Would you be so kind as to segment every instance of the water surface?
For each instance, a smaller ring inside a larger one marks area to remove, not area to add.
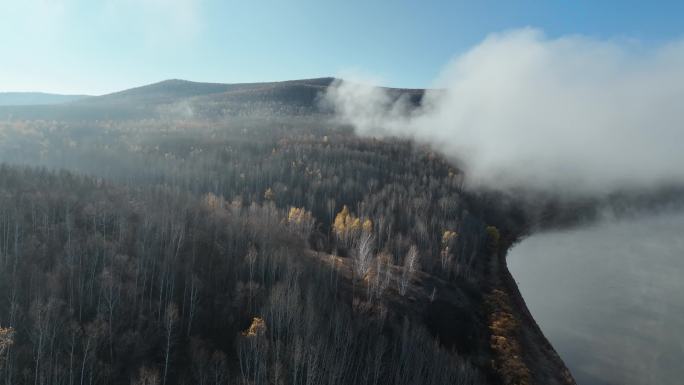
[[[642,219],[607,222],[579,229],[533,235],[513,248],[508,257],[509,267],[531,312],[544,332],[568,366],[580,385],[684,384],[684,213],[646,217]]]

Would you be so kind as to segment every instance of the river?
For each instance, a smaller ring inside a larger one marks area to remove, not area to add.
[[[585,228],[536,234],[512,248],[508,257],[508,265],[534,318],[574,375],[579,385],[684,384],[684,213],[644,217],[637,220],[605,221]]]

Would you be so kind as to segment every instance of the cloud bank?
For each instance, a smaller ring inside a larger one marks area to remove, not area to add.
[[[523,187],[542,190],[559,189],[572,192],[604,192],[622,188],[639,188],[665,183],[684,182],[684,41],[674,41],[654,48],[627,41],[602,41],[579,36],[570,36],[551,39],[538,30],[522,29],[490,36],[478,45],[449,63],[426,96],[420,109],[411,111],[406,100],[393,98],[383,90],[364,85],[363,81],[345,81],[330,89],[326,97],[335,107],[340,119],[355,126],[361,135],[388,135],[410,137],[429,143],[446,154],[460,160],[471,185],[500,189]]]

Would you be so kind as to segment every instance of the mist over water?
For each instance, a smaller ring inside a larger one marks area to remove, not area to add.
[[[680,384],[682,380],[682,363],[684,359],[684,287],[684,239],[681,232],[684,227],[684,211],[624,221],[606,222],[579,229],[537,234],[525,240],[509,252],[508,265],[534,318],[568,366],[578,382],[583,385],[613,384],[617,385]]]
[[[326,100],[332,103],[340,120],[354,126],[360,135],[408,137],[429,145],[458,160],[466,175],[466,187],[509,191],[541,192],[572,201],[573,197],[606,197],[615,192],[657,191],[659,187],[684,185],[683,151],[684,127],[684,40],[675,40],[647,48],[636,41],[595,39],[579,36],[546,37],[541,31],[528,28],[494,34],[448,64],[418,107],[386,90],[368,85],[368,78],[339,82],[327,92]],[[509,266],[533,315],[581,385],[614,385],[681,384],[684,358],[684,248],[684,212],[659,215],[629,215],[630,219],[603,221],[584,228],[536,234],[515,247],[509,255]]]
[[[365,79],[340,82],[329,91],[327,97],[336,108],[340,119],[354,125],[361,135],[408,137],[431,144],[449,156],[458,157],[471,185],[504,190],[522,187],[530,189],[587,193],[602,193],[625,188],[637,188],[676,181],[684,182],[684,172],[681,145],[684,141],[684,110],[679,106],[684,94],[684,42],[680,40],[647,48],[635,41],[603,40],[573,35],[549,38],[538,30],[528,28],[494,34],[447,64],[418,110],[410,108],[405,98],[392,98],[382,90],[368,86]]]

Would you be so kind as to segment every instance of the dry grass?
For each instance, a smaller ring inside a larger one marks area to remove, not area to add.
[[[530,371],[522,358],[522,350],[517,338],[520,329],[520,325],[517,319],[513,316],[511,307],[508,296],[505,292],[495,289],[487,296],[486,301],[489,314],[490,346],[495,355],[495,359],[493,363],[494,368],[501,377],[506,385],[526,385],[530,384],[531,378]]]

